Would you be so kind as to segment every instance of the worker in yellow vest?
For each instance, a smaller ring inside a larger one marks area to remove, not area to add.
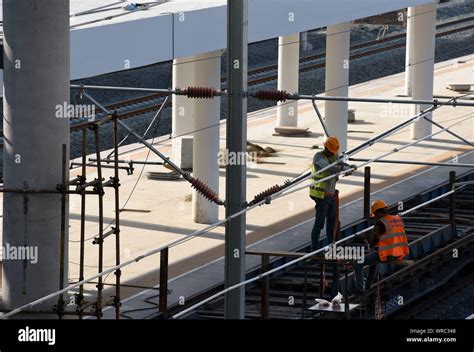
[[[315,202],[316,215],[311,235],[311,251],[319,249],[320,245],[319,238],[326,221],[326,234],[329,241],[333,241],[333,237],[336,219],[336,188],[337,177],[321,182],[318,181],[342,171],[352,169],[353,172],[357,167],[354,165],[349,165],[340,160],[338,156],[340,145],[339,140],[332,136],[327,138],[324,144],[324,150],[319,152],[314,155],[312,166],[312,174],[310,190],[310,196]],[[321,172],[317,172],[338,161],[337,164]]]
[[[372,248],[377,249],[365,257],[363,263],[356,264],[355,268],[356,286],[356,293],[364,293],[364,287],[363,283],[364,279],[364,275],[363,266],[370,265],[369,273],[366,284],[366,289],[369,289],[375,277],[377,266],[379,263],[402,261],[409,253],[408,241],[406,236],[404,222],[400,216],[387,214],[387,204],[382,200],[377,200],[372,203],[371,209],[372,215],[376,220],[373,231],[367,239]]]

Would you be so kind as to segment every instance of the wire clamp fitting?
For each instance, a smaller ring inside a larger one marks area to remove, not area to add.
[[[453,96],[453,97],[451,98],[453,102],[452,105],[454,109],[457,105],[457,98]]]
[[[113,296],[113,306],[117,308],[122,306],[122,304],[119,298],[115,296]]]

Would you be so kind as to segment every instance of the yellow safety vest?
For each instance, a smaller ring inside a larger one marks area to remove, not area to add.
[[[325,195],[327,187],[327,181],[322,181],[324,182],[320,182],[313,184],[315,185],[310,186],[310,196],[313,197],[323,199]],[[331,175],[327,170],[316,174],[317,171],[313,161],[312,166],[312,174],[311,183],[323,179]],[[333,156],[329,158],[322,152],[319,153],[328,161],[328,164],[331,164],[337,161],[337,156]]]

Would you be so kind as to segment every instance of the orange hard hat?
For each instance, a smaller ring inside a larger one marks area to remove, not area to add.
[[[329,136],[324,143],[324,147],[334,154],[337,154],[339,151],[340,145],[339,141],[337,137]]]
[[[376,200],[372,203],[371,208],[372,215],[374,215],[377,210],[386,208],[388,205],[382,200]]]

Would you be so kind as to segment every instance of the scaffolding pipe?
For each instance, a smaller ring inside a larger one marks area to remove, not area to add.
[[[59,274],[59,289],[64,289],[65,276],[66,234],[67,215],[68,209],[68,200],[66,191],[68,190],[68,170],[67,165],[68,159],[68,149],[66,144],[62,144],[62,183],[57,187],[62,191],[61,198],[61,220],[60,243],[60,251]],[[57,306],[58,318],[62,319],[64,312],[64,296],[59,294]]]
[[[120,193],[119,189],[120,185],[118,160],[119,154],[118,155],[119,141],[119,128],[116,114],[113,122],[114,126],[114,175],[113,179],[115,215],[115,224],[113,233],[115,234],[115,250],[116,258],[115,262],[116,266],[120,264],[121,259],[120,244]],[[116,289],[113,303],[115,308],[116,318],[118,321],[120,318],[121,292],[121,270],[117,269],[114,273],[116,277],[115,288]],[[101,164],[100,159],[96,163]],[[96,157],[99,159],[100,155]],[[144,133],[146,134],[148,130]]]
[[[96,157],[98,160],[96,167],[97,167],[97,179],[98,183],[95,187],[98,192],[98,233],[99,231],[97,242],[98,240],[98,273],[102,272],[103,268],[104,254],[103,242],[104,220],[104,204],[103,206],[104,199],[103,184],[102,171],[100,159],[100,140],[99,127],[94,125],[95,149]],[[102,319],[102,313],[103,281],[102,276],[98,278],[97,291],[97,301],[95,305],[95,310],[97,319]]]
[[[85,245],[85,221],[86,203],[86,199],[85,188],[81,188],[81,208],[80,231],[80,239],[79,280],[80,281],[84,279],[84,267]],[[85,183],[87,170],[86,169],[87,145],[87,128],[82,131],[82,185]],[[79,318],[82,319],[83,311],[84,291],[84,287],[82,284],[79,288],[79,293],[77,297],[77,309],[79,314]]]
[[[107,86],[91,85],[77,85],[71,84],[70,87],[74,89],[79,89],[84,90],[82,89],[95,90],[104,90],[127,91],[144,92],[159,93],[163,93],[163,95],[170,95],[174,94],[179,95],[187,95],[188,93],[187,89],[182,89],[178,88],[174,89],[147,88],[131,87]],[[213,94],[216,96],[221,96],[226,95],[226,92],[223,90],[216,90]]]

